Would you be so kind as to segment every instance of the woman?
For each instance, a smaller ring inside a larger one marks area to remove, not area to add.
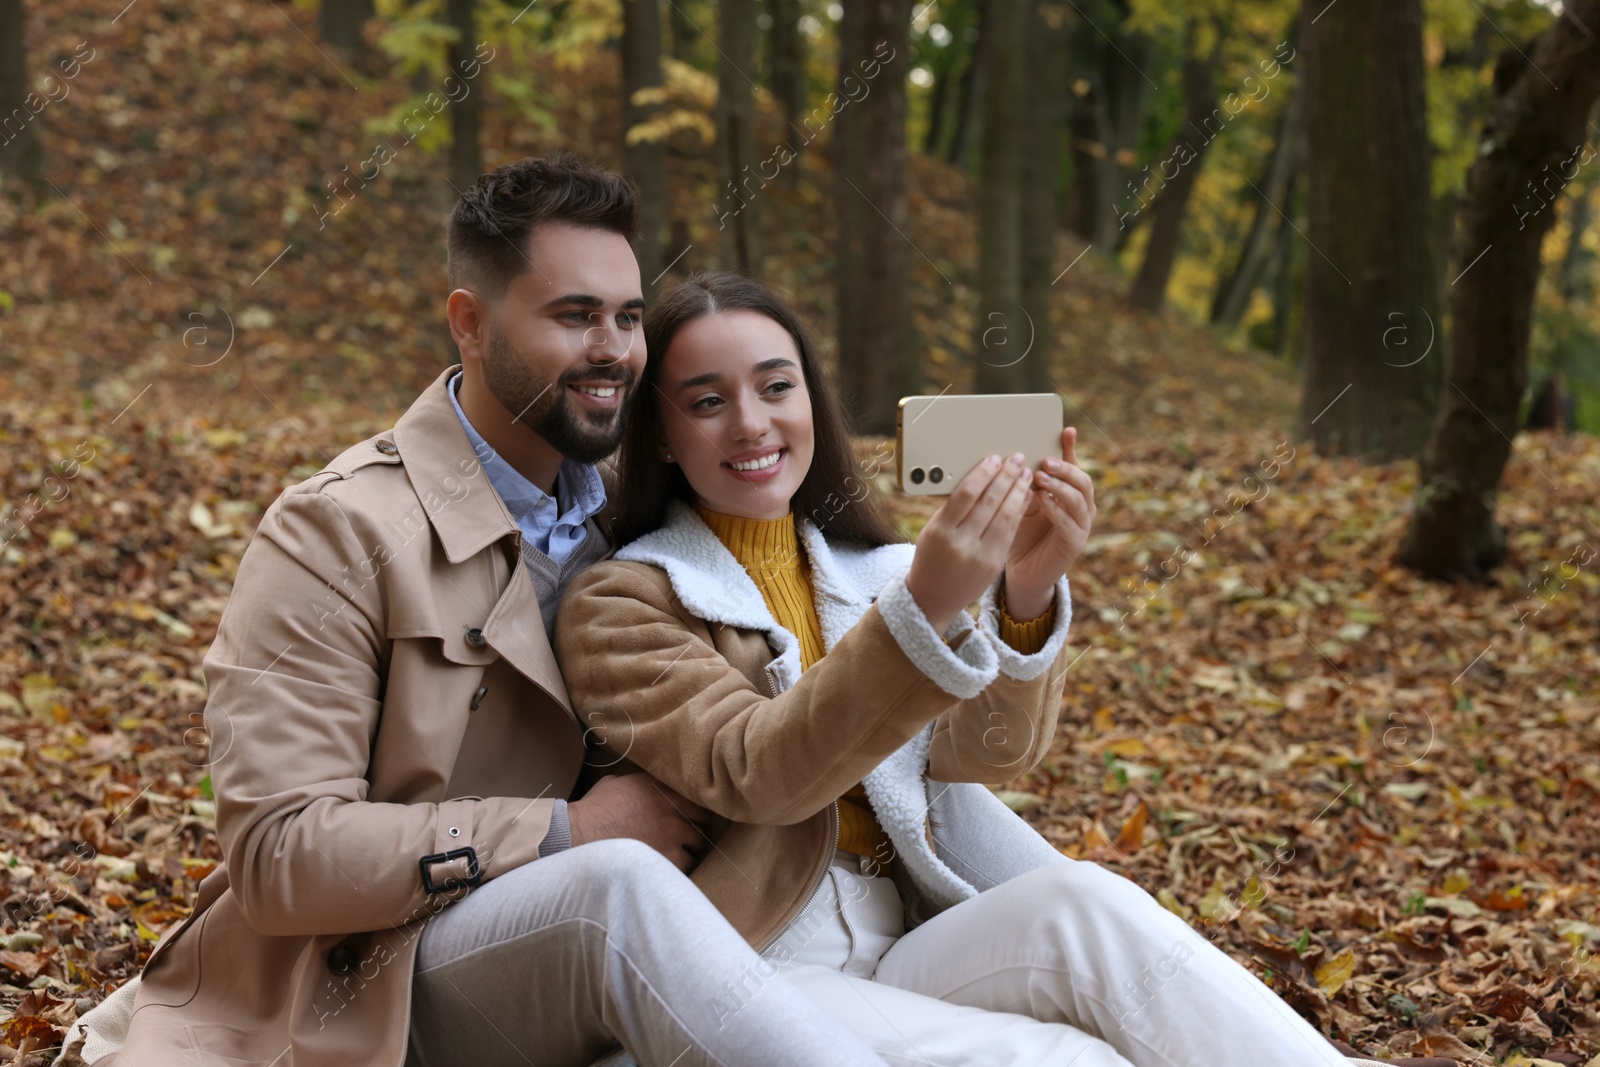
[[[845,421],[798,318],[761,284],[730,273],[699,274],[661,297],[644,318],[649,361],[621,451],[616,554],[576,578],[559,609],[556,649],[575,711],[611,749],[716,816],[693,879],[771,966],[705,992],[728,1014],[777,974],[801,987],[894,1063],[1107,1065],[1350,1063],[1265,987],[1133,885],[1093,864],[1066,860],[987,790],[1034,768],[1049,748],[1063,692],[1070,599],[1065,572],[1081,551],[1094,516],[1092,483],[1074,461],[1075,431],[1063,433],[1064,458],[1036,472],[995,456],[966,476],[912,544],[902,543],[851,458]]]

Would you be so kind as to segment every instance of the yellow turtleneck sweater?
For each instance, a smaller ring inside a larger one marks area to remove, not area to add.
[[[752,578],[775,620],[799,639],[803,669],[807,669],[824,656],[824,642],[815,605],[810,564],[800,546],[792,513],[779,519],[761,520],[723,514],[696,505],[696,511]],[[844,851],[883,858],[892,855],[892,847],[874,815],[863,786],[859,782],[840,798],[839,847]],[[1025,655],[1042,649],[1052,626],[1054,607],[1037,619],[1017,623],[1002,612],[1000,633],[1008,645]]]

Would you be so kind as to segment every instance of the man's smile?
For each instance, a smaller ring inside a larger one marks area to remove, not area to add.
[[[567,388],[580,398],[580,403],[589,407],[603,410],[616,408],[621,404],[625,391],[622,383],[611,381],[583,382],[569,383]]]

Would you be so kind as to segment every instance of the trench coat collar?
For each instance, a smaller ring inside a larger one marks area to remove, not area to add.
[[[508,536],[520,536],[520,529],[499,495],[492,488],[456,414],[447,392],[447,382],[462,365],[458,363],[444,370],[399,419],[392,431],[393,443],[450,564],[458,564]],[[484,491],[451,494],[448,489],[465,484],[472,486],[475,477]],[[430,497],[443,502],[430,508]]]
[[[456,565],[506,536],[520,537],[520,528],[501,498],[484,477],[485,493],[468,493],[457,502],[450,502],[450,488],[484,475],[482,465],[452,405],[447,383],[462,366],[459,362],[445,369],[418,397],[397,422],[389,434],[449,562]],[[590,518],[610,538],[615,509],[616,468],[614,454],[595,463],[605,494],[605,505]],[[428,506],[430,496],[442,503],[435,509]]]

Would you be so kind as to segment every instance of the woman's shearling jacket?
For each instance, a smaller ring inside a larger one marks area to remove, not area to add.
[[[977,620],[962,612],[943,635],[936,633],[905,586],[914,545],[896,544],[867,549],[829,541],[811,520],[797,519],[797,537],[809,560],[826,656],[802,673],[799,640],[775,621],[748,573],[690,506],[674,500],[663,525],[575,578],[563,601],[556,625],[556,650],[575,713],[616,761],[627,760],[717,816],[708,830],[712,843],[691,877],[758,952],[779,937],[809,902],[834,852],[838,797],[860,780],[896,854],[889,868],[900,885],[912,924],[1017,874],[1063,857],[984,787],[1008,782],[1037,766],[1051,744],[1064,690],[1071,597],[1065,577],[1056,585],[1056,619],[1043,649],[1020,655],[998,637],[997,582],[984,595]]]

